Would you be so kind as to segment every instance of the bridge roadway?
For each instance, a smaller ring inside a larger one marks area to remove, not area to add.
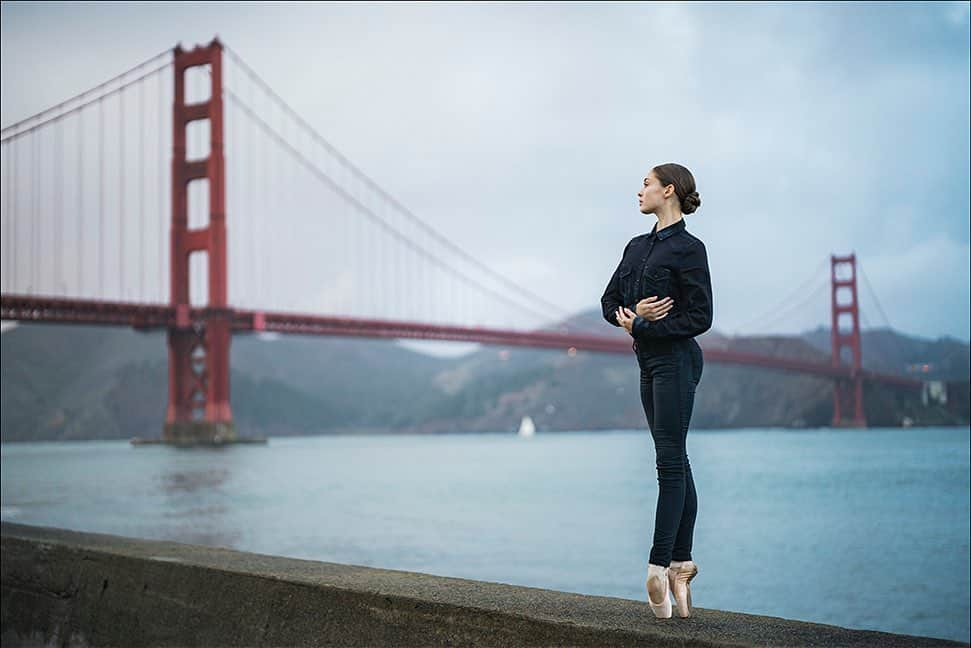
[[[274,332],[287,334],[444,340],[539,348],[567,349],[626,354],[631,353],[630,338],[623,335],[593,335],[578,333],[535,332],[477,327],[447,326],[403,321],[337,317],[285,312],[271,312],[229,308],[224,310],[199,307],[173,307],[169,305],[70,299],[0,294],[0,319],[25,321],[126,326],[141,330],[177,328],[186,329],[203,325],[208,318],[223,312],[231,319],[233,332]],[[797,372],[831,378],[855,378],[851,367],[721,349],[710,349],[703,346],[706,362],[751,366]],[[865,380],[914,389],[922,387],[921,381],[899,376],[864,371],[859,372]]]

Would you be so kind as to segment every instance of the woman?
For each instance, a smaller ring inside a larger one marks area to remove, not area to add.
[[[686,437],[696,389],[703,369],[702,350],[694,338],[711,328],[713,316],[712,292],[706,250],[701,240],[686,231],[683,215],[693,213],[701,204],[692,173],[681,165],[670,163],[653,167],[638,194],[641,214],[654,214],[658,220],[651,232],[631,239],[602,297],[603,316],[613,325],[623,327],[633,338],[632,346],[640,368],[640,395],[655,447],[659,490],[646,584],[649,604],[657,618],[671,618],[673,608],[668,594],[673,592],[681,618],[691,616],[690,582],[699,570],[690,557],[697,509],[697,497],[686,450]]]

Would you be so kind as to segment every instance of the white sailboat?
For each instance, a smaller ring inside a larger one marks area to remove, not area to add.
[[[533,421],[530,416],[527,415],[522,417],[518,432],[518,436],[529,437],[535,435],[535,426]]]

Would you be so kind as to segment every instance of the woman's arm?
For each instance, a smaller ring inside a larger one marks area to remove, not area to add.
[[[631,333],[635,339],[668,338],[692,337],[703,333],[711,328],[713,320],[713,305],[711,283],[706,249],[703,242],[699,241],[686,250],[679,269],[681,280],[681,301],[683,305],[679,312],[672,312],[659,320],[649,321],[640,316],[635,317]]]
[[[619,283],[619,271],[628,250],[632,241],[629,241],[623,251],[621,260],[610,279],[601,300],[603,317],[614,326],[620,326],[616,318],[616,309],[621,305],[622,299]]]

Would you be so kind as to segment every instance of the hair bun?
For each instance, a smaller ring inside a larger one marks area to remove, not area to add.
[[[678,163],[667,163],[651,168],[663,188],[673,184],[675,188],[675,195],[679,198],[682,214],[692,214],[701,204],[694,177],[688,169]]]
[[[681,200],[682,213],[687,214],[693,213],[701,204],[700,197],[697,191],[692,191]]]

